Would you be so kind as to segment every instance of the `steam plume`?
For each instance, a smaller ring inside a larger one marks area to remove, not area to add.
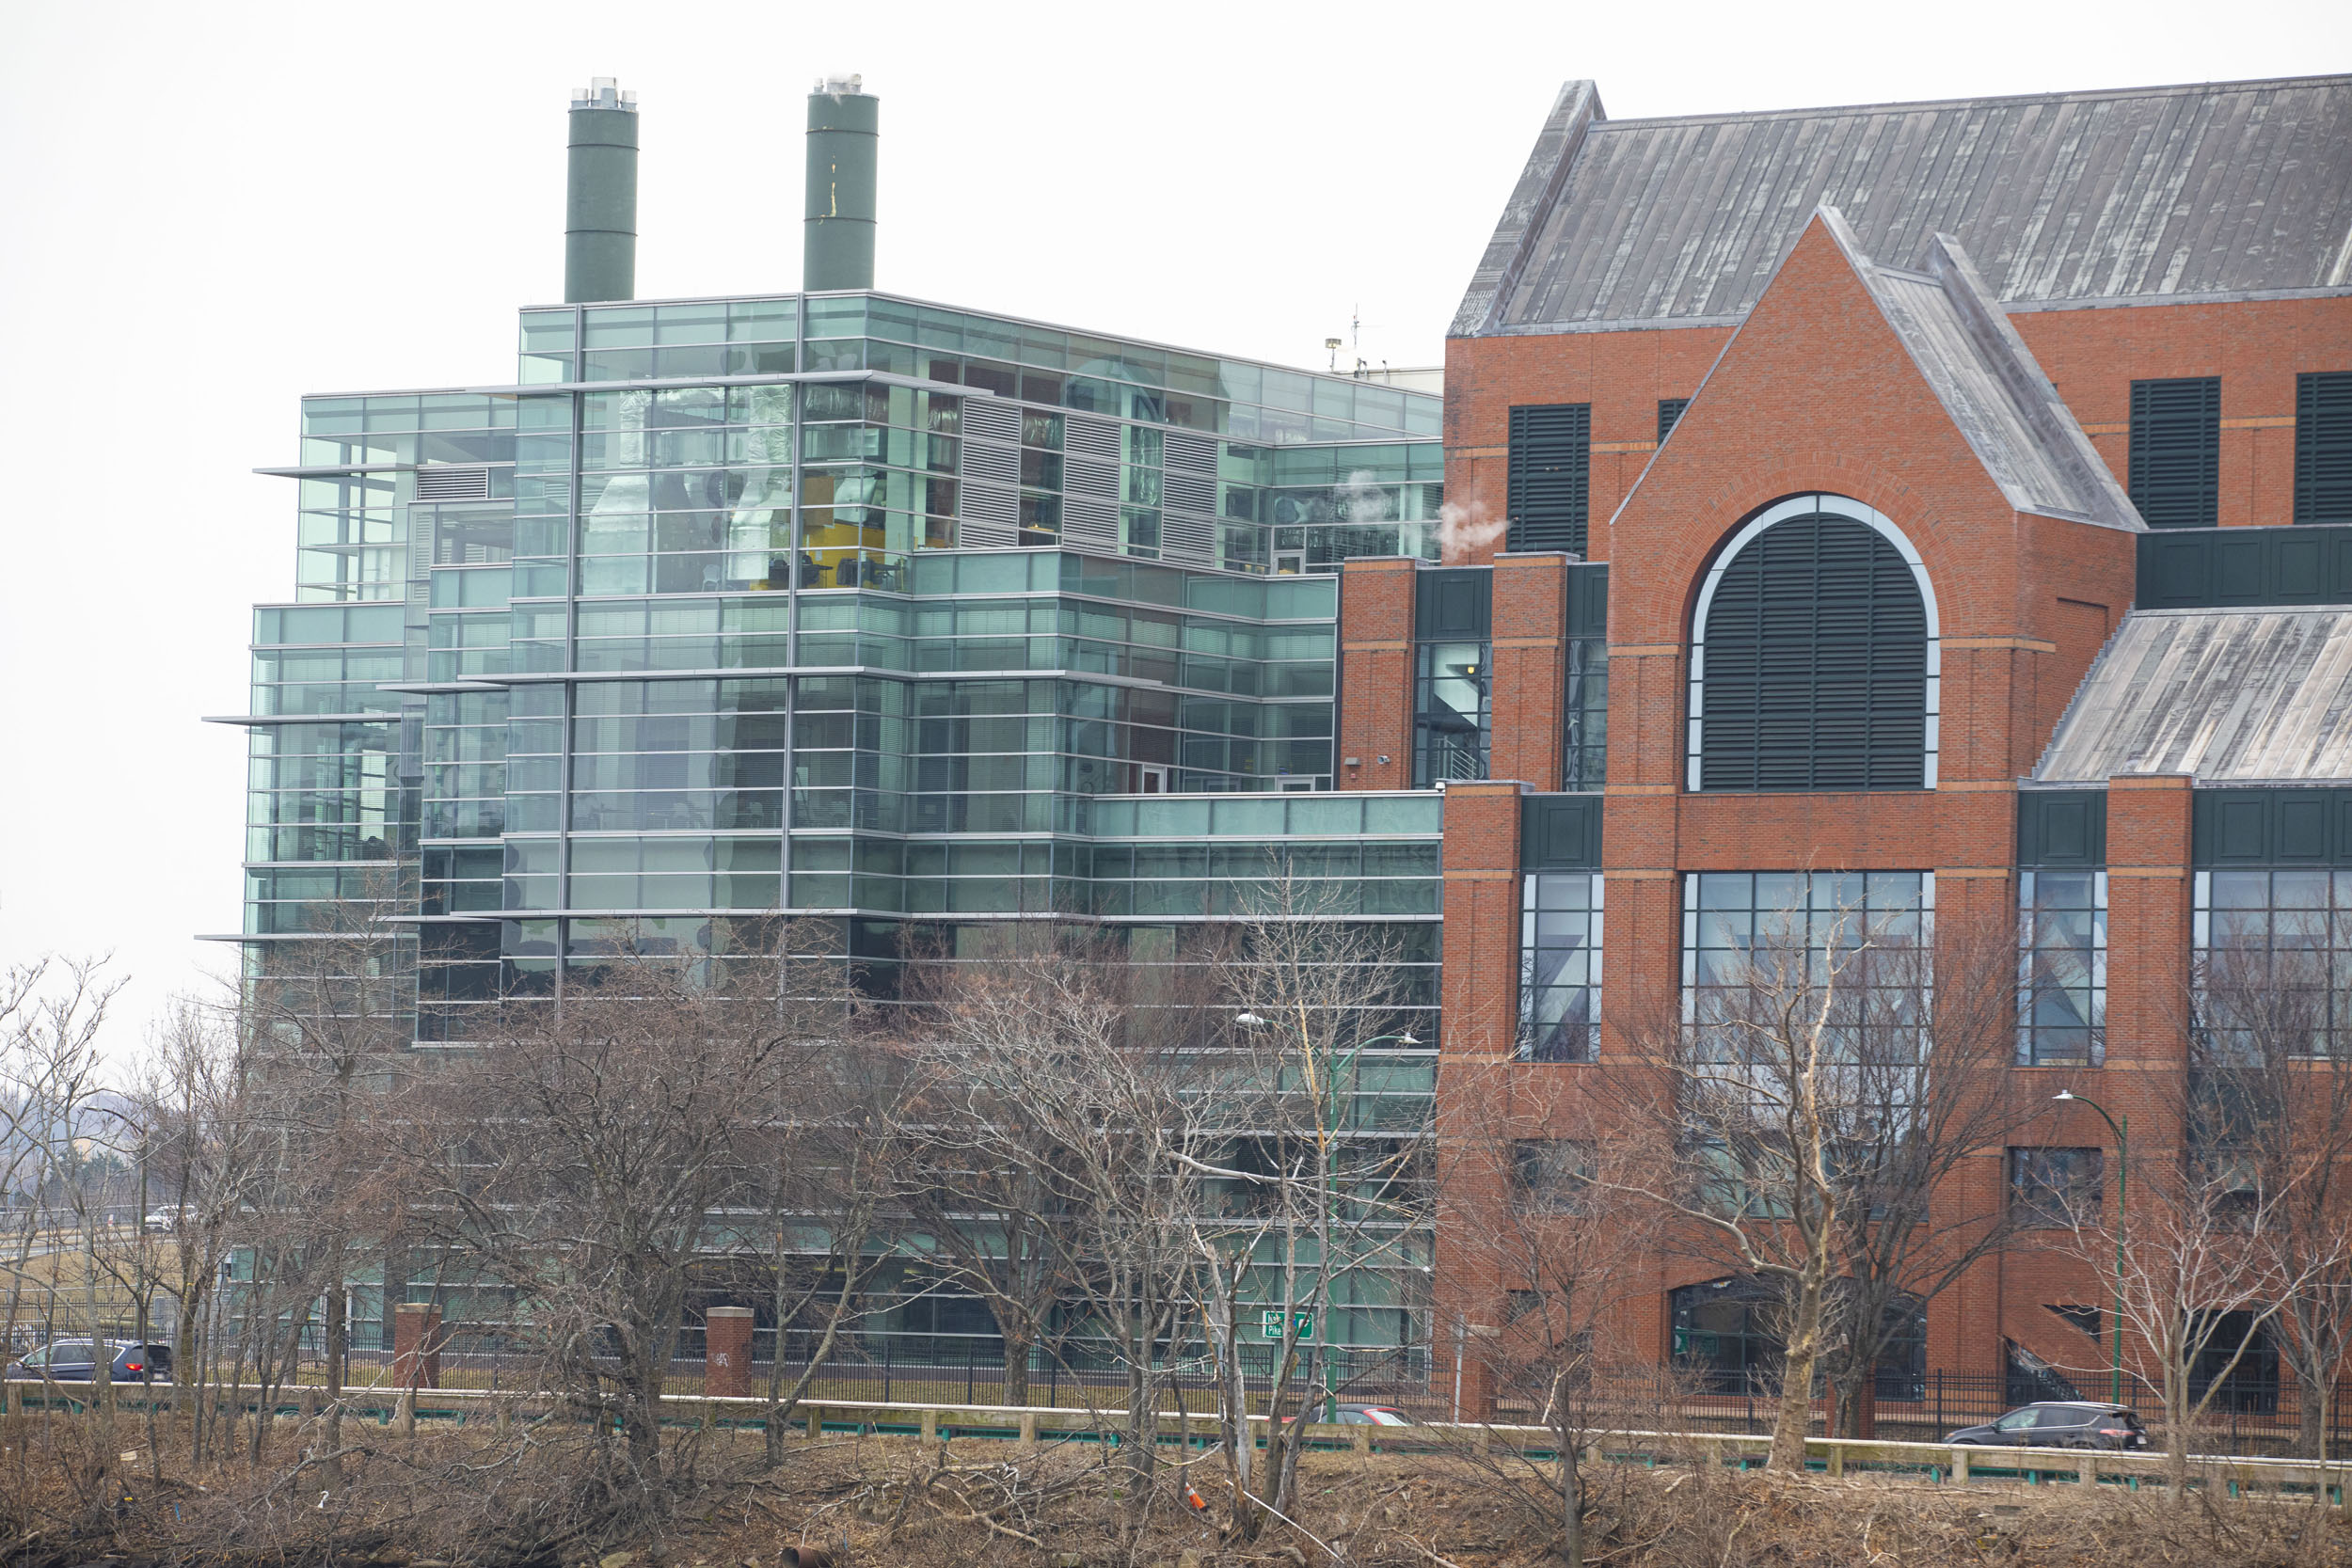
[[[1483,502],[1473,500],[1467,505],[1448,501],[1441,504],[1439,537],[1441,559],[1447,563],[1461,563],[1472,554],[1494,544],[1507,530],[1508,518],[1489,518]]]

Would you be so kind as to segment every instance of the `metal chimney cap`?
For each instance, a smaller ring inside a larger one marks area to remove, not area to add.
[[[576,110],[590,109],[615,110],[636,113],[638,99],[637,92],[618,90],[616,77],[594,77],[587,88],[572,89],[571,107]]]
[[[862,73],[842,74],[829,73],[818,78],[812,90],[816,93],[836,96],[862,94]]]

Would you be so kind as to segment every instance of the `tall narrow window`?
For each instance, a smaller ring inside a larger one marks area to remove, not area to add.
[[[2129,442],[2129,495],[2150,528],[2214,527],[2217,525],[2220,383],[2217,377],[2133,381]]]
[[[2107,878],[2104,870],[2026,870],[2020,873],[2021,976],[2019,1066],[2099,1065],[2104,1061],[2104,1009],[2106,991]]]
[[[1585,1062],[1597,1060],[1600,1022],[1603,877],[1596,871],[1530,873],[1523,880],[1523,897],[1518,1054],[1522,1059],[1543,1062]]]
[[[1486,778],[1491,721],[1491,679],[1489,660],[1493,572],[1486,568],[1422,569],[1416,577],[1413,633],[1415,649],[1414,785],[1419,789],[1454,781]]]
[[[1487,669],[1488,646],[1486,642],[1418,642],[1415,719],[1415,788],[1426,788],[1444,782],[1483,779],[1486,774],[1491,724],[1491,679]]]
[[[1510,410],[1508,474],[1508,548],[1515,550],[1564,550],[1581,555],[1586,552],[1590,437],[1590,404],[1517,405]]]
[[[1686,398],[1659,399],[1657,421],[1657,439],[1661,444],[1667,439],[1686,408],[1690,400]]]
[[[1571,792],[1599,790],[1604,786],[1606,768],[1608,680],[1607,624],[1608,565],[1592,562],[1570,571],[1566,620],[1567,699],[1564,714],[1564,789]]]
[[[2294,521],[2298,524],[2352,523],[2352,372],[2300,374],[2297,379],[2296,476]]]
[[[1916,552],[1884,516],[1847,498],[1815,495],[1785,499],[1751,520],[1725,547],[1702,587],[1694,621],[1689,707],[1689,788],[1769,791],[1916,789],[1934,786],[1939,679],[1933,602]]]

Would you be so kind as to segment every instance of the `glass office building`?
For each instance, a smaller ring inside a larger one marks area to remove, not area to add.
[[[371,900],[412,939],[419,1042],[464,1040],[485,1004],[546,991],[623,942],[720,958],[754,947],[780,911],[833,920],[868,984],[884,990],[913,933],[946,952],[1007,921],[1080,916],[1127,933],[1137,950],[1181,962],[1184,929],[1230,917],[1276,862],[1331,885],[1353,916],[1402,929],[1420,1005],[1436,1005],[1438,800],[1331,793],[1337,561],[1366,554],[1437,556],[1440,398],[1427,391],[1196,354],[865,293],[525,309],[516,381],[495,387],[305,399],[299,484],[295,601],[256,610],[246,936],[253,958],[316,933],[330,901]]]
[[[904,953],[978,954],[1009,922],[1084,918],[1152,964],[1216,962],[1216,932],[1278,868],[1327,890],[1323,917],[1378,923],[1405,960],[1387,979],[1435,1046],[1441,798],[1332,791],[1338,561],[1356,554],[1437,556],[1440,398],[1424,391],[1180,351],[864,293],[524,310],[517,378],[502,386],[305,399],[296,481],[300,500],[294,600],[256,609],[245,933],[250,973],[371,908],[390,932],[421,1047],[464,1043],[499,999],[544,994],[623,947],[711,959],[768,950],[782,913],[824,921],[866,987],[889,995]],[[1435,1051],[1425,1045],[1368,1065],[1351,1124],[1382,1137],[1426,1123]],[[1408,1330],[1388,1289],[1351,1281],[1338,1336],[1391,1343]]]

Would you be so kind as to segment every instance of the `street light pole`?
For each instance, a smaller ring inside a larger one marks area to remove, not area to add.
[[[2128,1174],[2128,1113],[2122,1118],[2121,1124],[2094,1101],[2062,1089],[2053,1097],[2056,1101],[2082,1103],[2096,1112],[2115,1134],[2118,1148],[2118,1210],[2115,1219],[2116,1240],[2115,1285],[2116,1307],[2110,1334],[2112,1348],[2110,1403],[2122,1404],[2122,1380],[2121,1355],[2123,1309],[2123,1236]]]

